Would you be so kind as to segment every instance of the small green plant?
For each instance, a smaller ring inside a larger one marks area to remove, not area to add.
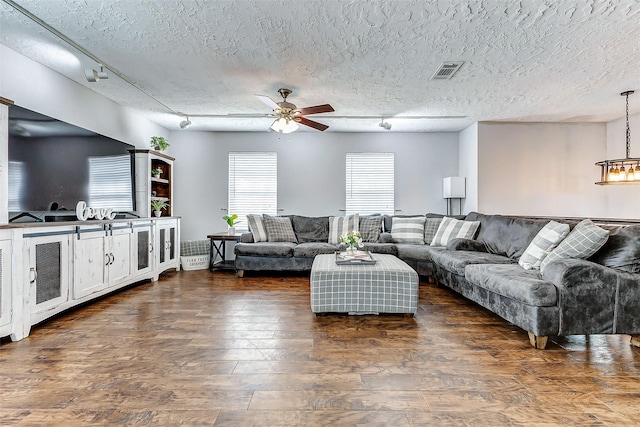
[[[152,136],[151,139],[151,146],[155,148],[157,150],[162,151],[168,148],[170,145],[167,140],[163,137],[157,136]]]
[[[169,203],[167,201],[155,199],[151,201],[151,206],[153,210],[154,211],[158,211],[165,210],[169,207]]]
[[[158,168],[154,168],[151,170],[151,174],[154,175],[160,175],[162,173],[162,169]]]
[[[230,215],[226,215],[222,217],[227,223],[229,226],[230,227],[234,227],[237,222],[238,216],[237,214],[234,214]]]

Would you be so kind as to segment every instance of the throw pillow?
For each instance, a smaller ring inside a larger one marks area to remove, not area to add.
[[[363,242],[377,242],[379,238],[382,228],[383,217],[379,215],[375,216],[363,216],[359,218],[359,229]]]
[[[540,268],[542,272],[550,262],[560,259],[585,259],[596,253],[606,242],[609,235],[609,231],[597,226],[590,219],[585,219],[576,225],[566,238],[542,261]]]
[[[340,236],[345,234],[349,231],[359,231],[359,215],[357,214],[347,216],[343,217],[329,217],[329,236],[328,243],[339,244],[339,240]]]
[[[449,217],[443,217],[436,233],[430,245],[433,246],[444,246],[446,247],[449,240],[456,238],[473,239],[479,227],[480,223],[479,221],[464,221]]]
[[[398,243],[424,244],[424,230],[425,218],[424,216],[412,217],[399,217],[395,216],[392,220],[391,234],[393,242]]]
[[[297,241],[290,218],[285,216],[282,217],[278,216],[271,216],[264,213],[263,220],[268,238],[268,242],[288,242],[297,243]]]
[[[608,239],[604,246],[595,254],[589,260],[619,271],[637,274],[640,273],[640,224],[631,226],[619,227],[611,231]]]
[[[559,223],[555,221],[551,221],[541,229],[531,242],[519,260],[519,265],[526,270],[535,269],[539,269],[541,263],[548,255],[569,234],[570,228],[568,224]]]
[[[247,219],[249,230],[252,233],[254,242],[266,242],[268,239],[267,233],[264,224],[262,215],[252,214],[248,214]]]
[[[431,218],[427,217],[425,222],[424,231],[424,244],[430,245],[434,238],[436,234],[440,224],[442,222],[442,218]]]

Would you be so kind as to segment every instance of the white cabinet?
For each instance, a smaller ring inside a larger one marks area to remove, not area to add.
[[[169,268],[174,268],[179,269],[179,218],[173,218],[169,219],[156,221],[155,240],[155,253],[156,271],[158,274]]]
[[[12,240],[0,240],[0,336],[4,336],[11,333],[12,307],[12,290],[11,275],[12,269],[11,258]]]
[[[29,295],[31,319],[31,325],[49,316],[47,312],[54,311],[56,307],[68,301],[69,297],[70,270],[69,243],[72,232],[64,231],[50,231],[52,232],[37,233],[30,235],[26,234],[28,269],[26,276],[29,282]]]
[[[132,240],[133,238],[132,251],[132,274],[137,277],[146,275],[153,271],[153,247],[154,247],[152,239],[152,222],[141,222],[132,224],[133,231]]]
[[[74,238],[74,263],[73,298],[78,299],[112,286],[116,285],[126,279],[131,273],[131,257],[132,229],[128,223],[122,224],[108,224],[98,227],[77,227],[76,234]]]

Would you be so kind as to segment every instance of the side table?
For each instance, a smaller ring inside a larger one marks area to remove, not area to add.
[[[234,260],[226,260],[226,243],[230,241],[235,242],[239,242],[241,238],[241,234],[229,234],[226,232],[219,232],[207,236],[210,241],[210,263],[209,270],[213,271],[217,269],[226,269],[235,270],[235,264]],[[221,260],[216,261],[218,256]]]

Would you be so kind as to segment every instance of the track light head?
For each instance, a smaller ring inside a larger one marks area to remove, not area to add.
[[[181,129],[184,129],[191,125],[192,123],[187,116],[186,119],[181,122],[179,126],[180,126]]]
[[[391,124],[383,120],[379,123],[379,127],[381,127],[385,129],[386,130],[390,130],[392,126]]]
[[[85,69],[84,73],[86,78],[88,82],[96,82],[102,79],[103,80],[108,79],[108,75],[104,68],[102,64],[100,64],[100,71],[98,71],[94,69]]]

